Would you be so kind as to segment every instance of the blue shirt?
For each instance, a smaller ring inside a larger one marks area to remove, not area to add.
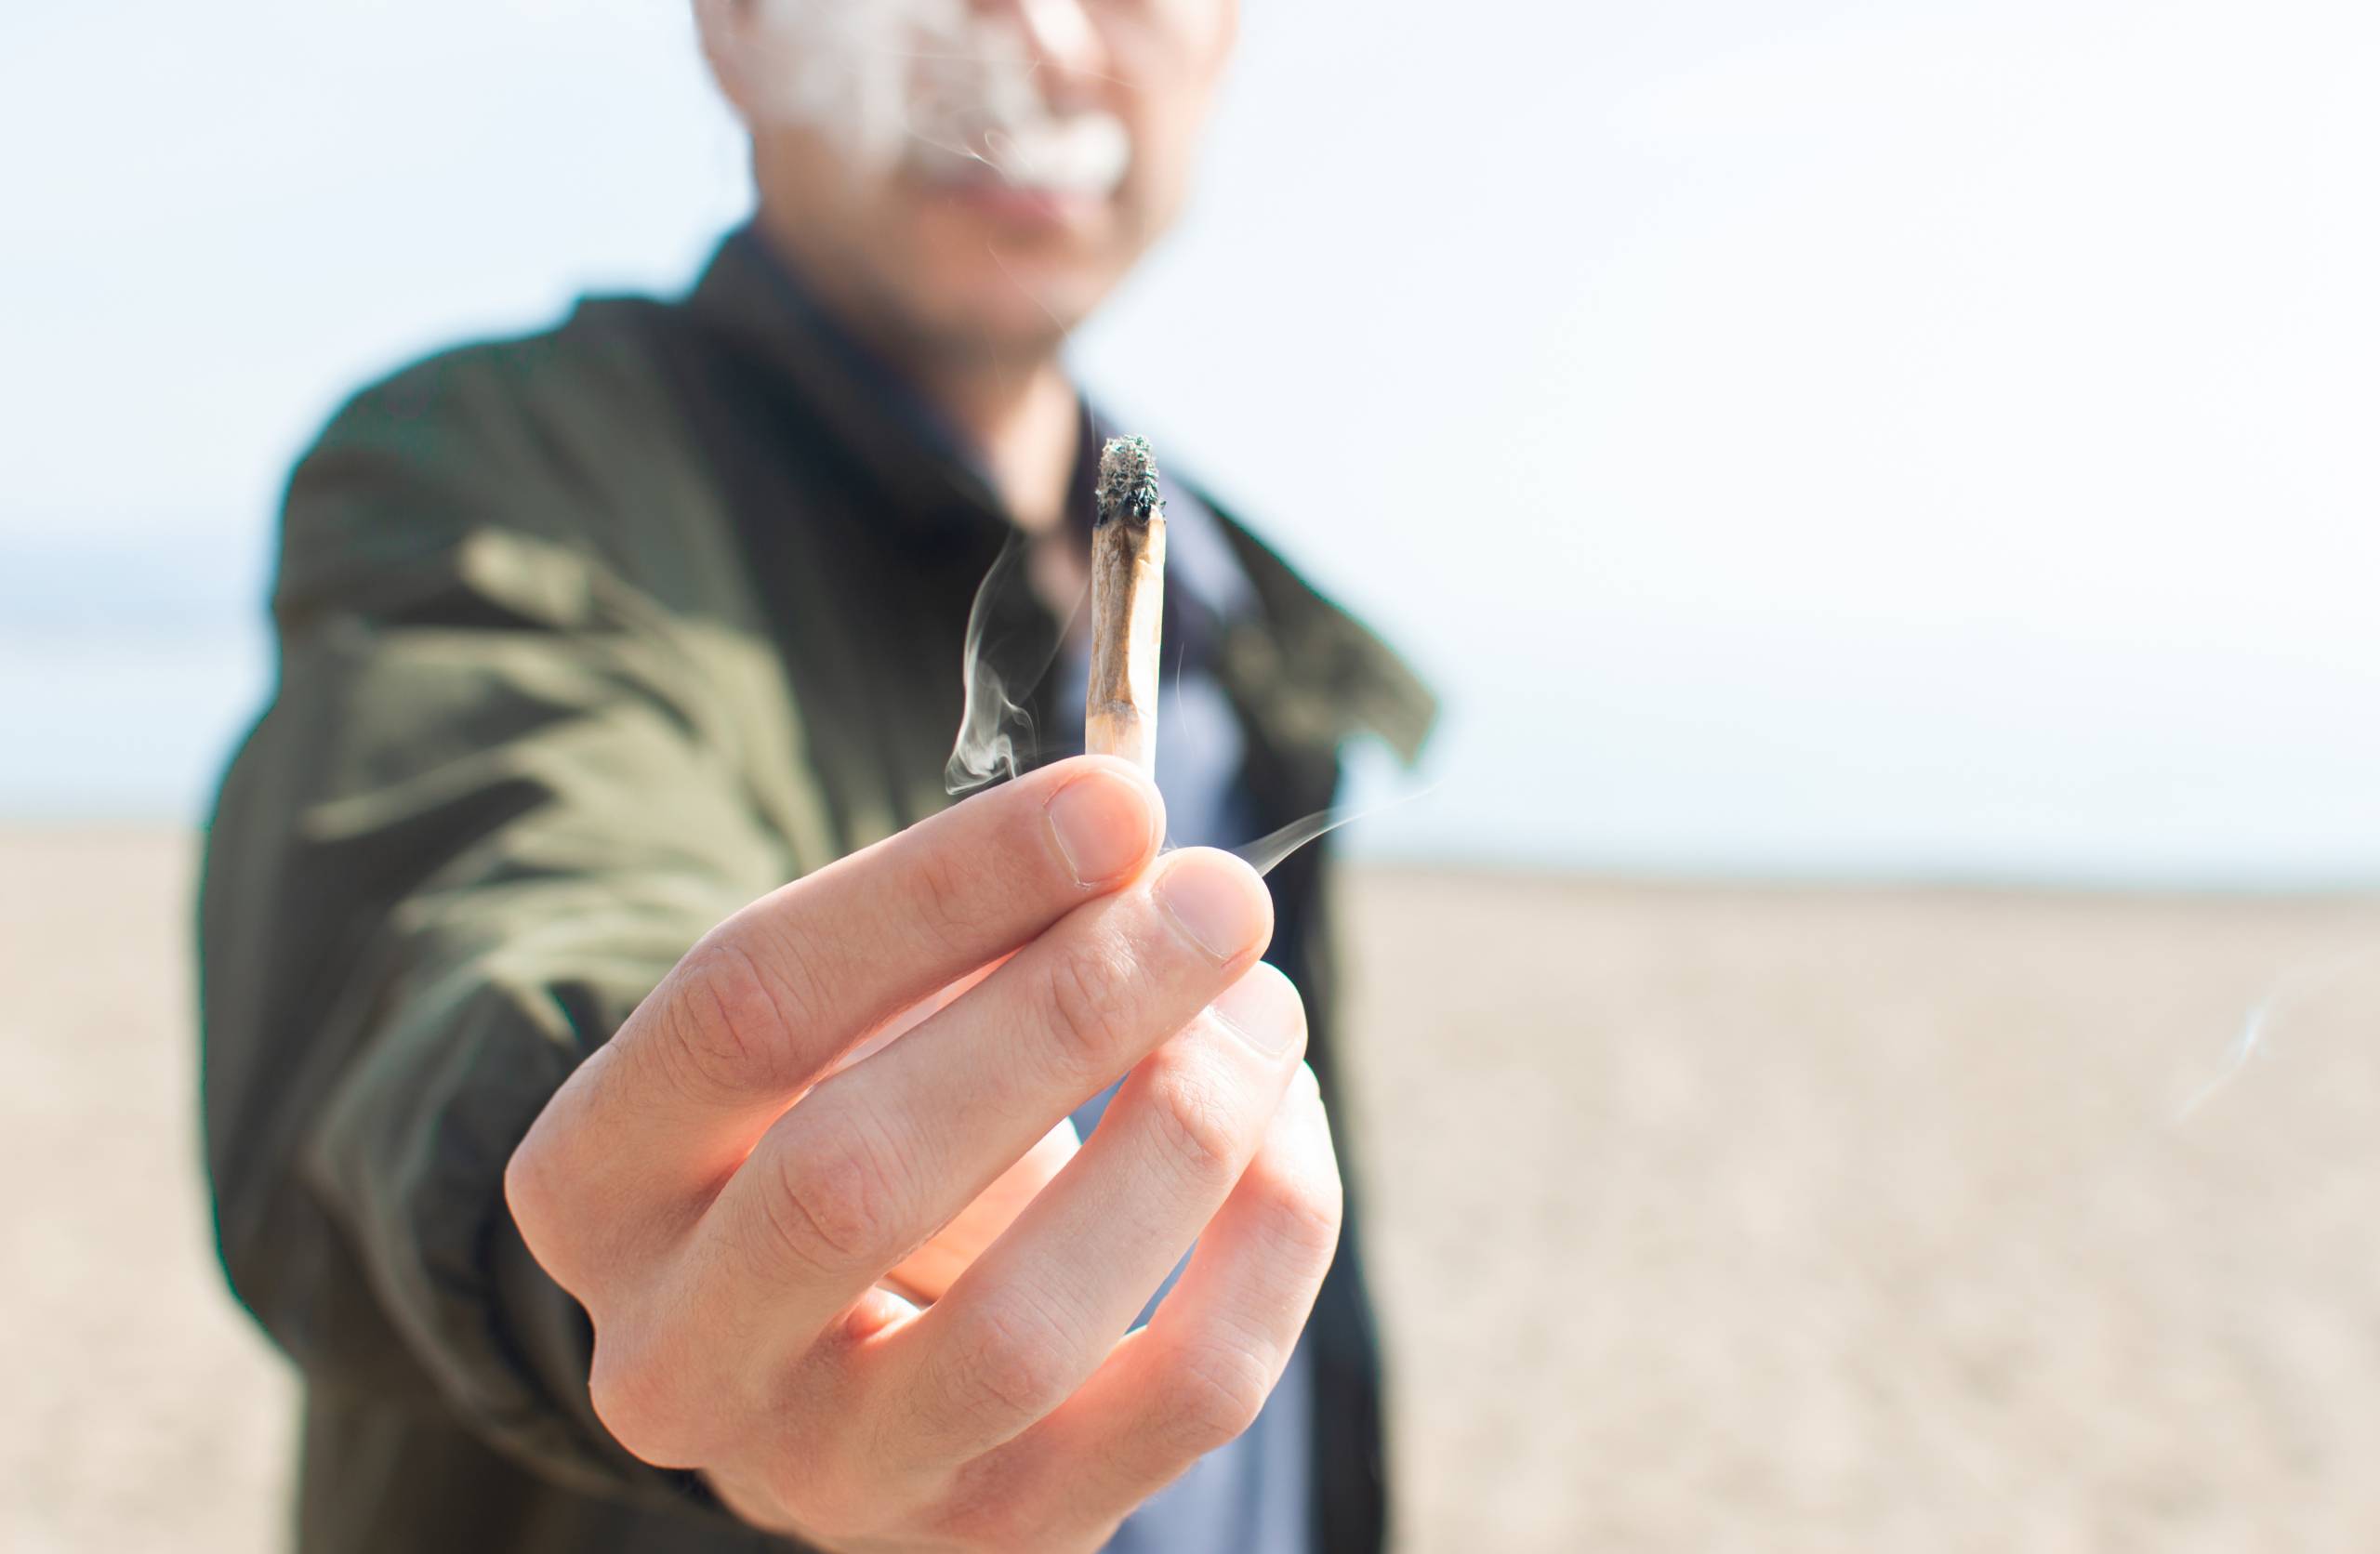
[[[1260,823],[1245,777],[1245,743],[1236,713],[1211,667],[1223,624],[1253,606],[1252,586],[1234,557],[1218,519],[1202,501],[1160,472],[1168,549],[1163,650],[1167,669],[1160,685],[1156,778],[1167,802],[1170,844],[1234,846],[1255,839]],[[1302,1344],[1258,1418],[1240,1438],[1206,1456],[1128,1517],[1106,1546],[1108,1554],[1311,1554],[1317,1542],[1313,1465],[1315,1377]],[[919,440],[980,473],[982,465],[962,436],[892,370],[837,326],[772,252],[772,270],[789,300]],[[1052,725],[1039,753],[1044,758],[1082,749],[1088,644],[1062,646],[1053,673]],[[1086,410],[1068,520],[1088,534],[1098,454],[1109,428]],[[1090,1138],[1116,1092],[1114,1086],[1072,1113],[1079,1135]],[[1183,1271],[1179,1264],[1141,1313],[1144,1323]]]
[[[1204,1457],[1126,1520],[1106,1546],[1109,1554],[1306,1554],[1316,1546],[1311,1461],[1314,1389],[1311,1363],[1301,1347],[1255,1423],[1240,1438]],[[1179,666],[1170,646],[1159,691],[1156,776],[1166,801],[1170,845],[1232,847],[1254,838],[1258,823],[1243,778],[1245,748],[1237,716],[1197,650],[1213,642],[1213,631],[1183,631]],[[1250,605],[1250,588],[1212,513],[1192,494],[1160,476],[1167,524],[1167,639],[1174,642],[1175,615],[1195,611],[1219,621]],[[1058,659],[1056,705],[1071,721],[1054,731],[1061,749],[1079,749],[1089,670],[1088,643],[1073,641]],[[1088,1139],[1116,1092],[1112,1086],[1073,1113],[1078,1131]],[[1179,1265],[1141,1314],[1144,1324],[1182,1271]]]

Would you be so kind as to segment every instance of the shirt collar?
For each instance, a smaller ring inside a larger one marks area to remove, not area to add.
[[[829,425],[839,443],[879,482],[889,500],[879,520],[912,541],[959,533],[979,544],[1009,524],[1006,509],[974,450],[920,395],[832,318],[748,223],[727,236],[686,301],[691,311],[719,336],[743,347],[787,378],[809,409]],[[1220,507],[1169,474],[1169,498],[1196,500],[1214,520],[1246,588],[1199,586],[1200,603],[1219,619],[1216,671],[1227,690],[1273,739],[1319,751],[1361,731],[1378,734],[1408,763],[1416,759],[1435,718],[1436,701],[1411,669],[1365,626],[1324,598]],[[1086,403],[1081,451],[1068,511],[1086,523],[1097,450],[1113,428]]]
[[[686,301],[691,311],[720,336],[741,347],[787,380],[805,407],[829,426],[838,445],[861,464],[889,497],[881,521],[925,536],[952,530],[996,530],[1007,524],[1006,511],[979,457],[959,432],[903,378],[829,314],[749,223],[727,235]]]

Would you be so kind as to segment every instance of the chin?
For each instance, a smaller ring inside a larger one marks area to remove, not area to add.
[[[1053,351],[1090,313],[1091,305],[1070,293],[1054,294],[1023,277],[1013,278],[997,271],[978,283],[941,292],[935,309],[943,322],[943,334],[959,349],[986,349],[1002,357],[1030,357]]]
[[[988,346],[1003,354],[1053,348],[1084,321],[1113,286],[1110,267],[990,246],[947,256],[950,263],[936,266],[919,280],[920,310],[937,319],[952,343]]]
[[[1112,253],[1116,217],[1106,202],[1072,202],[1072,208],[1053,209],[1028,202],[1019,210],[998,199],[930,199],[919,215],[923,293],[941,301],[935,311],[973,319],[981,328],[1017,337],[1063,334],[1078,325],[1110,291],[1124,266]]]

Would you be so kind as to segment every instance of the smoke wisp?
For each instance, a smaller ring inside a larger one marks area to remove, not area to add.
[[[2216,1063],[2213,1073],[2195,1086],[2173,1112],[2172,1121],[2176,1126],[2187,1122],[2236,1081],[2251,1063],[2269,1051],[2269,1035],[2282,1015],[2330,989],[2351,971],[2380,960],[2380,946],[2366,945],[2297,967],[2280,978],[2250,1009]]]
[[[1011,533],[975,592],[962,641],[962,708],[959,727],[945,771],[945,789],[956,797],[1006,779],[1066,752],[1050,749],[1029,705],[1052,667],[1088,590],[1078,591],[1054,629],[1037,598],[1031,568],[1032,542],[1021,533]],[[1310,815],[1229,850],[1266,875],[1295,852],[1333,830],[1418,800],[1436,791],[1436,784],[1361,809],[1342,806]],[[1178,703],[1183,667],[1177,658],[1174,696]]]
[[[1017,774],[1038,762],[1043,754],[1035,720],[1027,703],[1049,671],[1082,599],[1079,592],[1054,634],[1036,603],[1028,566],[1032,542],[1021,532],[1012,532],[974,594],[963,639],[961,671],[963,692],[961,721],[945,772],[945,791],[957,796]]]
[[[1236,855],[1250,864],[1261,875],[1267,875],[1298,850],[1330,831],[1414,802],[1436,791],[1435,783],[1418,791],[1360,809],[1339,807],[1305,817],[1263,836],[1230,849]]]

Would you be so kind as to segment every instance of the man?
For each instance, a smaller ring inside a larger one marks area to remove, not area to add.
[[[759,208],[684,302],[591,301],[549,335],[446,353],[365,392],[342,411],[292,478],[273,605],[283,664],[276,696],[225,779],[203,885],[205,1121],[223,1255],[236,1290],[305,1375],[298,1543],[307,1550],[946,1549],[1358,1550],[1381,1545],[1383,1511],[1373,1342],[1328,1130],[1330,985],[1315,850],[1262,881],[1233,856],[1175,841],[1239,841],[1328,806],[1344,738],[1376,731],[1410,753],[1429,722],[1428,699],[1394,659],[1194,491],[1172,481],[1166,797],[1121,762],[1061,759],[952,806],[941,785],[970,600],[1011,533],[1033,535],[1039,597],[990,602],[1052,641],[1083,559],[1088,467],[1102,429],[1061,369],[1060,344],[1173,217],[1236,21],[1228,0],[844,7],[716,3],[700,10],[713,68],[751,130]],[[932,1289],[913,1273],[945,1226],[992,1216],[1006,1231]],[[1066,693],[1045,686],[1027,700],[1063,747]],[[1044,1135],[1070,1115],[1087,1138],[1070,1164]]]

